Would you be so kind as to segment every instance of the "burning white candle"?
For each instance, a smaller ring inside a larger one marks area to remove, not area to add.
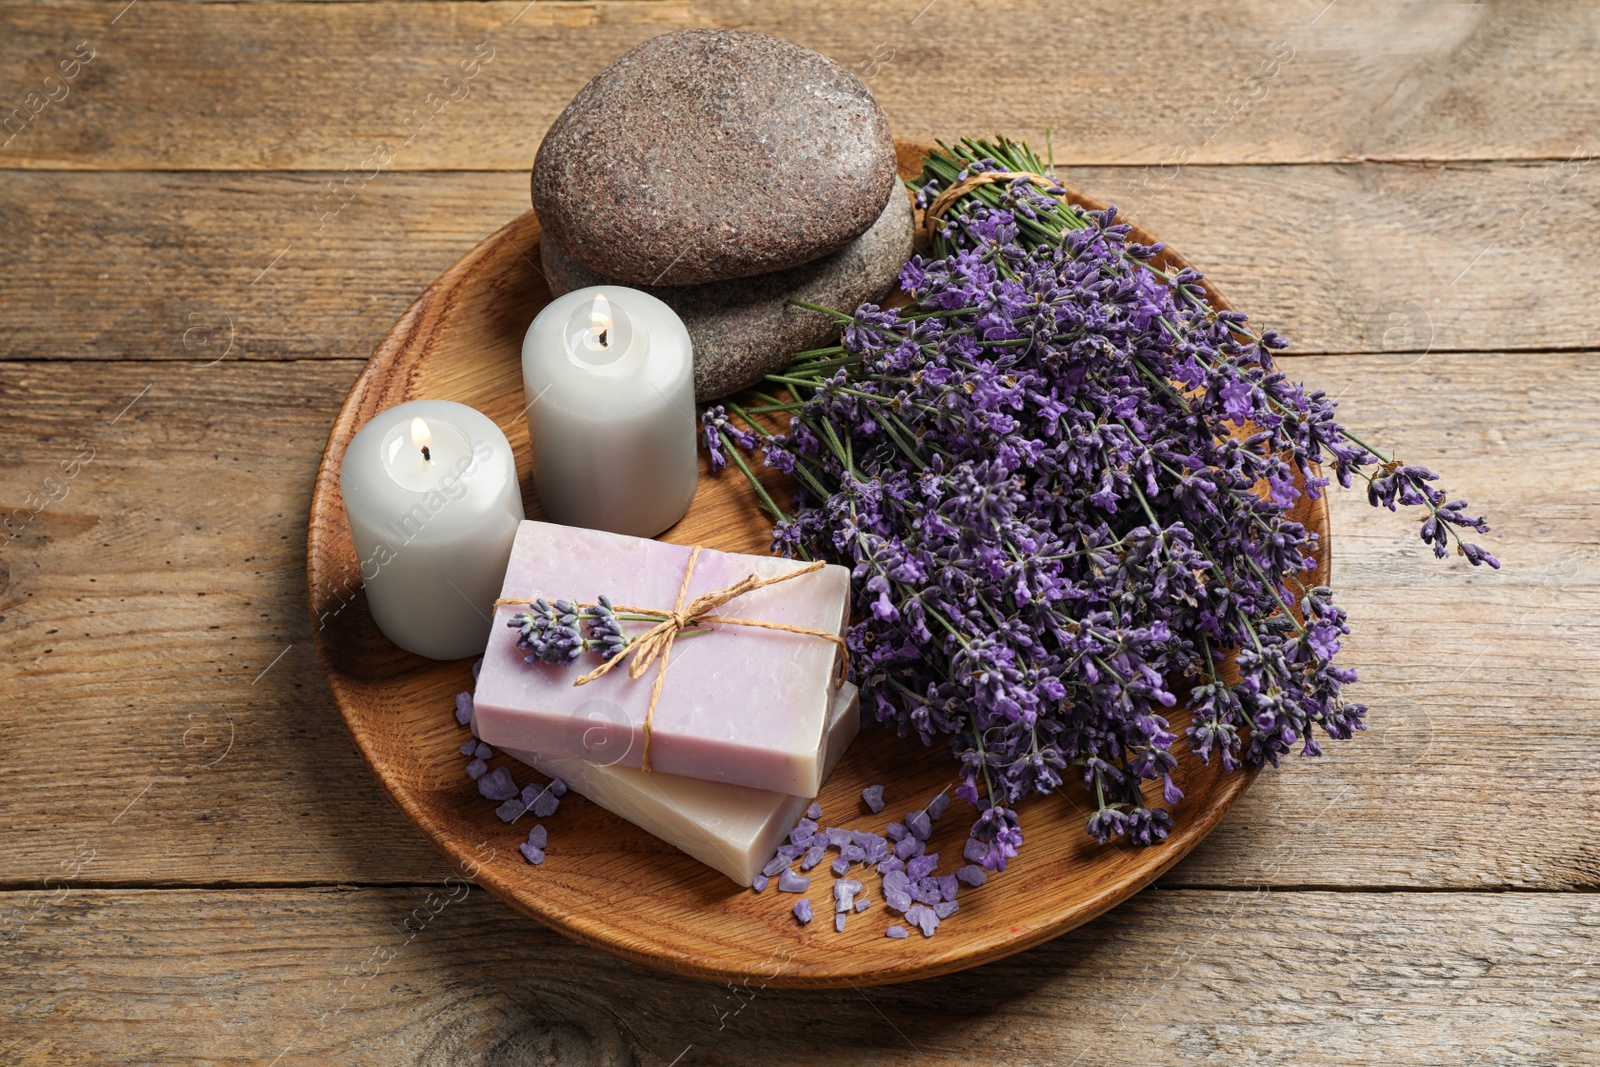
[[[534,462],[534,487],[544,513],[558,523],[647,537],[663,532],[683,516],[693,496],[698,476],[691,340],[680,318],[658,298],[624,287],[590,288],[568,292],[544,307],[528,330],[523,347],[523,373]]]
[[[341,490],[371,614],[379,629],[400,648],[434,659],[453,659],[480,654],[486,647],[494,609],[515,533],[524,515],[512,451],[506,437],[490,419],[470,407],[441,399],[405,403],[376,415],[351,440],[341,466]]]

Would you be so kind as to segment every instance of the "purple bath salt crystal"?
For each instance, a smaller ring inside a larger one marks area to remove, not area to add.
[[[861,862],[865,860],[867,855],[864,849],[860,846],[854,843],[850,843],[843,846],[840,850],[841,858],[849,862]]]
[[[759,893],[763,892],[767,886],[769,882],[768,876],[759,873],[753,876],[751,887],[754,892]]]
[[[492,758],[494,754],[494,750],[488,745],[480,742],[475,747],[474,754],[477,758],[487,760]]]
[[[488,799],[499,801],[508,800],[518,795],[518,790],[508,768],[500,767],[477,778],[479,792]]]
[[[800,865],[802,870],[810,870],[822,861],[826,853],[826,844],[814,844],[807,849]]]
[[[831,865],[831,869],[835,875],[841,877],[848,873],[851,862],[841,857],[835,859]]]
[[[469,725],[473,716],[473,699],[471,693],[463,692],[455,697],[455,717],[460,725]]]
[[[528,863],[535,865],[542,864],[545,858],[544,849],[525,843],[519,846],[519,850]]]
[[[523,788],[520,794],[520,798],[525,806],[531,807],[536,799],[544,792],[547,787],[535,783],[531,783]]]
[[[854,832],[848,829],[839,827],[828,827],[825,832],[825,836],[829,844],[837,849],[853,840]]]
[[[563,797],[568,791],[568,786],[562,778],[555,777],[551,779],[548,789],[556,797]]]
[[[495,813],[504,822],[512,822],[527,810],[526,806],[518,798],[510,798],[497,807]]]
[[[938,919],[942,920],[947,918],[959,909],[959,904],[954,900],[947,900],[932,906]]]
[[[988,875],[984,868],[975,864],[969,864],[957,870],[955,877],[970,886],[976,887],[984,884]]]
[[[903,939],[908,937],[909,933],[903,926],[896,924],[888,927],[885,932],[886,938],[899,939]]]
[[[959,883],[956,875],[944,875],[938,877],[937,881],[940,894],[944,900],[953,900],[957,897],[959,890]]]
[[[803,898],[797,901],[792,910],[795,917],[801,924],[807,924],[811,922],[813,917],[813,911],[811,903],[808,899]]]
[[[926,810],[910,813],[906,816],[905,825],[908,831],[919,840],[926,841],[931,835],[932,831],[931,820]]]
[[[762,873],[769,877],[773,877],[777,876],[788,867],[790,861],[781,856],[776,856],[767,862],[762,869]]]
[[[468,756],[472,756],[478,743],[475,739],[470,739],[462,745],[459,751],[461,755]]]
[[[866,861],[872,863],[880,862],[889,855],[890,845],[887,839],[876,835],[864,835],[864,840],[858,837],[858,843],[862,844],[866,854]]]
[[[885,875],[895,872],[903,872],[904,868],[904,863],[897,856],[889,855],[877,863],[876,868],[880,875]]]
[[[906,918],[920,929],[924,937],[931,937],[939,924],[939,917],[933,909],[921,904],[912,906],[906,913]]]
[[[894,847],[894,854],[903,860],[909,860],[914,857],[922,855],[925,850],[924,842],[912,836],[907,836],[896,843]]]
[[[794,893],[803,893],[809,887],[811,879],[784,868],[779,874],[778,888],[781,892]]]
[[[836,913],[834,921],[836,932],[843,933],[846,927],[847,915],[844,913]]]
[[[988,846],[975,837],[969,837],[965,844],[963,851],[964,858],[974,863],[980,863],[988,854]]]
[[[808,846],[804,844],[785,843],[777,848],[776,855],[787,862],[791,862],[806,853]]]
[[[872,785],[862,790],[862,798],[871,812],[875,814],[881,812],[884,807],[884,787],[880,785]]]
[[[905,825],[899,822],[891,822],[886,828],[885,833],[887,838],[897,843],[904,839],[909,835]]]
[[[848,911],[853,905],[855,895],[860,892],[863,887],[862,883],[856,879],[842,878],[834,883],[832,890],[836,912]]]
[[[936,881],[932,879],[925,878],[912,883],[909,892],[910,899],[918,903],[931,906],[940,902],[941,898]]]
[[[870,901],[864,897],[858,897],[854,903],[854,912],[859,913],[867,909],[870,905]]]
[[[926,811],[933,820],[939,819],[947,808],[951,800],[947,793],[941,792],[928,805]]]
[[[480,779],[487,771],[487,764],[482,759],[474,758],[465,768],[467,776],[472,779]]]
[[[541,850],[547,847],[548,835],[546,828],[541,824],[535,824],[530,830],[527,836],[527,843],[532,846]]]
[[[823,814],[823,810],[819,802],[813,801],[806,810],[806,817],[814,821],[822,819]]]
[[[794,845],[804,845],[810,841],[818,829],[817,823],[811,819],[803,816],[789,834],[789,841]]]
[[[928,876],[936,869],[938,861],[938,853],[927,853],[908,859],[906,865],[906,874],[913,881],[921,879]]]
[[[531,805],[531,809],[536,817],[542,818],[549,817],[555,813],[560,803],[560,798],[547,788]]]
[[[883,876],[882,883],[882,889],[887,906],[897,911],[904,912],[913,904],[908,892],[909,882],[903,871],[894,871]]]

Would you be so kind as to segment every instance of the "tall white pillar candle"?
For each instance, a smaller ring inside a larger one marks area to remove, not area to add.
[[[509,441],[492,420],[468,406],[445,400],[418,400],[384,411],[369,421],[350,442],[341,466],[341,490],[371,614],[379,629],[400,648],[434,659],[455,659],[483,653],[512,544],[524,512]]]
[[[556,298],[539,313],[525,336],[522,362],[534,467],[534,487],[545,515],[557,523],[645,537],[659,534],[683,517],[694,494],[698,476],[691,340],[680,318],[660,299],[627,287],[589,287]]]

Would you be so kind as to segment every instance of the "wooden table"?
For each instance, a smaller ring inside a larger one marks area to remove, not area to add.
[[[1493,5],[1244,0],[1126,8],[1113,0],[865,0],[548,3],[0,0],[0,168],[0,424],[8,530],[0,570],[1,673],[10,740],[0,752],[0,1064],[311,1064],[1192,1063],[1575,1064],[1600,1062],[1600,576],[1595,268],[1600,187],[1600,9],[1592,4]],[[1430,560],[1413,529],[1348,492],[1334,498],[1335,578],[1356,630],[1347,647],[1373,714],[1367,735],[1265,775],[1206,845],[1128,905],[1058,941],[979,971],[901,987],[800,994],[680,981],[572,944],[481,893],[446,889],[448,869],[385,800],[346,736],[313,657],[302,566],[309,487],[330,424],[363,359],[419,288],[527,202],[527,169],[544,128],[583,82],[617,52],[656,33],[700,23],[767,30],[821,50],[864,74],[903,137],[1052,133],[1070,184],[1114,202],[1200,263],[1240,305],[1296,340],[1291,371],[1339,396],[1346,415],[1490,513],[1501,573]]]

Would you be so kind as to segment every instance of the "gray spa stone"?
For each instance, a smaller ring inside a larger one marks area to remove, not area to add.
[[[732,393],[783,367],[794,353],[835,343],[840,331],[835,321],[823,314],[787,304],[793,298],[849,312],[865,301],[879,301],[893,291],[899,271],[911,254],[913,215],[908,197],[897,190],[869,230],[845,247],[821,259],[781,271],[746,278],[688,286],[635,286],[665,301],[683,319],[694,344],[694,377],[697,400],[704,401]],[[542,265],[554,296],[587,286],[627,284],[585,268],[569,256],[547,235],[541,244]]]
[[[585,85],[551,127],[538,151],[532,174],[532,201],[543,226],[574,260],[601,274],[633,284],[685,285],[767,273],[819,258],[844,246],[871,227],[897,183],[895,152],[886,116],[861,79],[831,59],[786,41],[750,31],[690,29],[653,38],[624,54]]]

